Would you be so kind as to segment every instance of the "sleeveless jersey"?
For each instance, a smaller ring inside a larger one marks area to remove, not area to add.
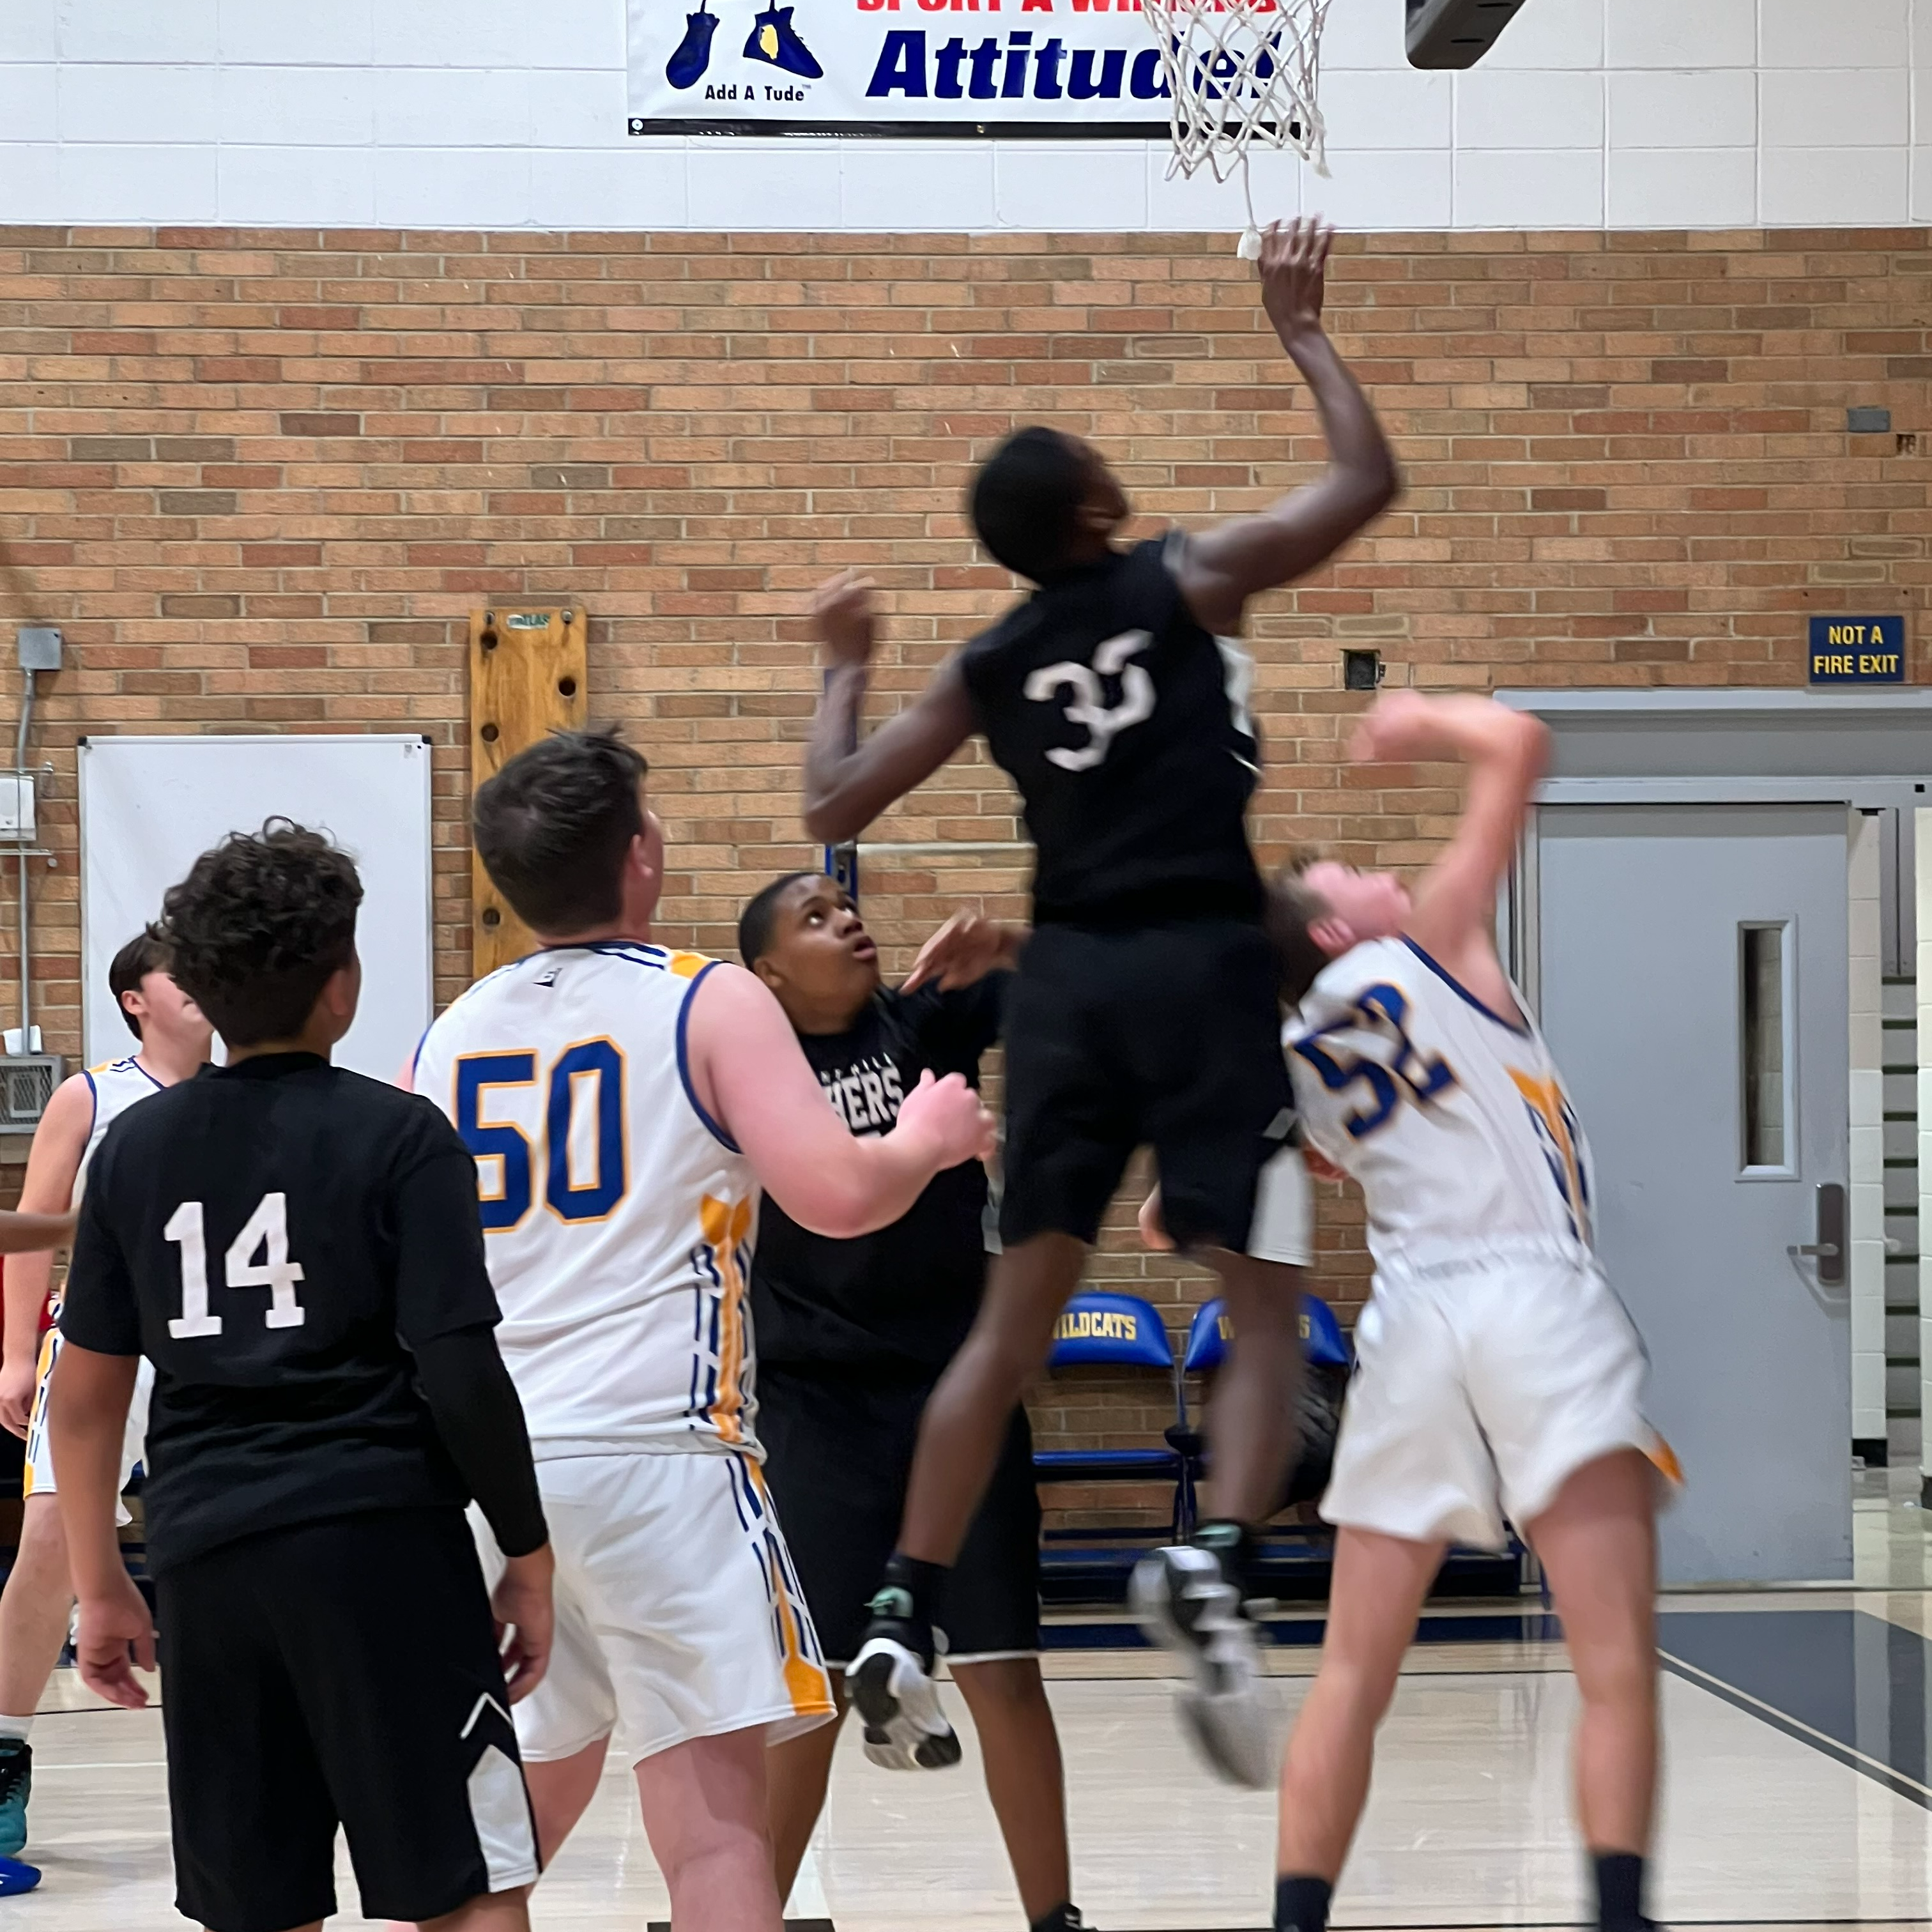
[[[1252,663],[1237,642],[1212,636],[1188,610],[1174,570],[1178,532],[1120,553],[1039,591],[962,651],[959,669],[994,758],[1018,785],[1037,856],[1034,888],[1035,920],[1121,926],[1199,916],[1258,917],[1262,892],[1244,817],[1259,774],[1257,735],[1247,711]]]
[[[131,1056],[88,1070],[83,1074],[93,1100],[93,1122],[72,1190],[71,1204],[77,1208],[83,1192],[87,1174],[94,1154],[110,1125],[134,1103],[164,1089],[161,1083],[139,1064],[137,1058]]]
[[[1593,1189],[1586,1140],[1547,1046],[1535,1027],[1508,1022],[1476,998],[1411,940],[1396,938],[1363,943],[1330,964],[1318,978],[1284,1035],[1304,1131],[1318,1150],[1360,1180],[1366,1200],[1369,1245],[1378,1267],[1394,1262],[1424,1267],[1487,1259],[1515,1249],[1588,1258]]]
[[[412,1084],[446,1110],[476,1159],[490,1274],[503,1314],[497,1341],[520,1394],[538,1458],[638,1450],[739,1449],[761,1454],[754,1433],[754,1361],[746,1300],[759,1196],[748,1162],[700,1105],[687,1072],[685,1040],[689,999],[715,961],[645,944],[607,942],[541,951],[473,986],[431,1025],[418,1051]]]
[[[164,1089],[132,1055],[83,1071],[81,1076],[87,1084],[93,1105],[92,1123],[70,1192],[70,1208],[79,1208],[93,1157],[112,1123],[135,1102]],[[38,1319],[43,1334],[52,1328],[60,1298],[58,1289],[50,1292]]]

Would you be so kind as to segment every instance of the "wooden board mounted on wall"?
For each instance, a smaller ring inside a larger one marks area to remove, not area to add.
[[[494,608],[472,611],[470,622],[470,679],[472,784],[479,786],[512,756],[557,728],[584,728],[587,719],[586,620],[580,610]],[[532,950],[535,939],[502,899],[472,850],[472,971],[478,978]]]

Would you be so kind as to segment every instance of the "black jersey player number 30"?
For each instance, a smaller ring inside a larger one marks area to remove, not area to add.
[[[290,1259],[285,1192],[266,1192],[225,1253],[224,1281],[230,1288],[268,1288],[272,1298],[262,1318],[268,1328],[287,1328],[303,1325],[307,1313],[296,1298],[296,1287],[305,1278],[301,1264]],[[181,1249],[182,1313],[167,1322],[170,1336],[177,1340],[220,1335],[224,1325],[222,1316],[212,1313],[203,1202],[191,1199],[179,1204],[163,1228],[164,1238]]]
[[[1070,772],[1091,769],[1103,762],[1118,733],[1153,716],[1156,696],[1152,680],[1144,668],[1130,662],[1154,641],[1149,631],[1135,629],[1108,640],[1096,647],[1092,666],[1070,660],[1035,670],[1024,682],[1024,695],[1031,702],[1049,702],[1063,689],[1074,694],[1062,712],[1070,722],[1084,727],[1090,734],[1088,743],[1075,748],[1054,747],[1044,753],[1048,760]],[[1117,676],[1120,681],[1121,702],[1112,708],[1102,705],[1101,678]]]

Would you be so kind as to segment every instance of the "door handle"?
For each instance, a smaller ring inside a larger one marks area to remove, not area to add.
[[[1810,1244],[1789,1245],[1786,1251],[1792,1257],[1814,1259],[1817,1262],[1816,1276],[1821,1286],[1841,1286],[1846,1279],[1846,1190],[1841,1184],[1822,1183],[1815,1188],[1815,1220],[1816,1240]]]

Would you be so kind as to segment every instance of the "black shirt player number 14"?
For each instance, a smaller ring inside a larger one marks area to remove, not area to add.
[[[767,1196],[762,1207],[753,1273],[752,1305],[760,1363],[800,1368],[836,1368],[928,1377],[945,1366],[971,1326],[984,1286],[988,1186],[985,1167],[975,1160],[938,1174],[901,1220],[867,1236],[835,1240],[803,1230]],[[980,1058],[998,1037],[1010,975],[999,972],[951,993],[929,985],[909,994],[882,988],[849,1030],[835,1035],[801,1034],[800,1043],[835,1108],[855,1134],[885,1133],[894,1125],[903,1098],[928,1069],[937,1077],[957,1071],[976,1087]]]
[[[484,1258],[473,1158],[434,1104],[301,1052],[260,1056],[202,1073],[132,1108],[110,1129],[91,1166],[62,1316],[62,1333],[80,1347],[110,1355],[146,1354],[155,1366],[144,1487],[150,1568],[158,1573],[243,1537],[366,1510],[463,1505],[469,1495],[413,1378],[411,1348],[500,1318]]]

